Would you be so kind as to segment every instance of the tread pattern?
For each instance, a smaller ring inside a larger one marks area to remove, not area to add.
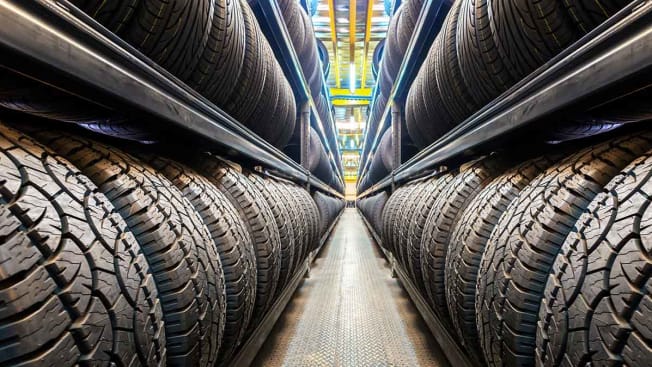
[[[548,169],[532,181],[509,206],[489,239],[480,266],[476,299],[476,310],[478,330],[485,359],[489,365],[534,365],[535,340],[538,312],[546,280],[554,260],[564,240],[579,217],[591,201],[618,172],[652,145],[651,134],[639,134],[619,138],[581,150]]]
[[[453,229],[463,211],[475,196],[499,173],[503,170],[504,162],[498,157],[487,157],[472,164],[467,168],[463,168],[447,186],[443,188],[441,193],[433,205],[425,224],[421,240],[421,269],[427,296],[434,311],[440,315],[444,322],[448,322],[448,313],[445,295],[445,275],[446,255]]]
[[[573,42],[580,37],[575,27],[565,10],[561,1],[557,0],[493,0],[488,2],[488,10],[490,25],[496,46],[501,57],[515,80],[520,80],[542,65]]]
[[[280,194],[272,185],[269,181],[261,177],[254,173],[251,173],[247,176],[254,186],[261,194],[270,208],[274,218],[279,235],[281,256],[279,281],[276,290],[275,299],[282,292],[290,279],[295,265],[294,261],[295,253],[295,248],[293,227],[291,223],[290,213],[281,199]]]
[[[123,30],[117,34],[146,55],[155,62],[182,80],[188,79],[199,61],[208,40],[214,11],[213,1],[207,0],[139,0],[133,19]]]
[[[464,211],[454,229],[446,257],[445,279],[446,297],[449,312],[455,329],[462,343],[473,357],[478,360],[482,360],[476,325],[475,304],[475,297],[478,271],[485,246],[500,217],[507,207],[518,195],[523,188],[541,172],[552,164],[554,158],[545,156],[524,162],[495,179],[476,196]]]
[[[0,126],[0,302],[0,329],[2,336],[0,343],[0,363],[4,365],[75,365],[90,360],[100,364],[165,366],[166,362],[165,334],[162,311],[153,277],[141,249],[122,218],[108,200],[89,179],[66,161],[15,130]]]
[[[277,228],[274,219],[273,213],[262,196],[245,176],[231,167],[215,158],[209,156],[205,156],[196,161],[200,161],[198,171],[202,173],[226,196],[236,209],[246,225],[253,244],[256,256],[257,278],[256,297],[252,320],[249,325],[249,331],[253,330],[258,325],[273,302],[280,274],[281,245]]]
[[[540,366],[579,365],[641,366],[649,364],[652,335],[649,322],[652,299],[650,247],[650,200],[652,192],[652,156],[650,151],[632,163],[610,182],[602,193],[598,194],[589,207],[582,215],[562,246],[548,278],[539,312],[539,326],[536,339],[537,344],[536,361]]]
[[[218,357],[218,364],[228,361],[245,337],[245,332],[250,322],[254,306],[256,286],[256,260],[251,238],[243,221],[236,210],[223,193],[218,190],[209,180],[183,164],[164,158],[148,154],[139,155],[154,168],[168,178],[183,194],[192,204],[201,217],[210,233],[220,259],[225,277],[226,306],[224,334]]]
[[[135,158],[115,148],[93,141],[59,132],[43,131],[36,134],[39,139],[72,162],[98,186],[100,191],[106,195],[123,217],[142,248],[154,276],[162,305],[165,325],[168,364],[184,364],[207,366],[215,363],[224,327],[225,300],[223,271],[215,248],[212,244],[208,230],[190,203],[165,177]]]
[[[587,33],[630,3],[631,3],[631,0],[562,0],[563,3],[568,13],[579,29],[582,34]]]
[[[434,177],[428,180],[420,196],[417,200],[418,204],[415,209],[414,214],[414,218],[411,222],[408,231],[408,239],[406,253],[406,257],[409,261],[408,268],[412,278],[421,290],[425,292],[425,285],[423,279],[421,264],[421,248],[422,238],[426,222],[434,204],[439,197],[442,191],[453,179],[454,175],[450,173],[446,173],[437,177]]]
[[[281,205],[285,206],[285,210],[288,211],[289,222],[292,227],[292,231],[294,235],[294,254],[292,272],[291,277],[302,263],[306,256],[308,243],[308,226],[307,217],[302,211],[301,204],[297,201],[292,193],[283,182],[273,179],[269,179],[268,181],[274,188],[278,192],[281,199]]]

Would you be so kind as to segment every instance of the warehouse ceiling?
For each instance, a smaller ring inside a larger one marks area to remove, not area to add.
[[[367,118],[367,111],[375,81],[372,70],[373,53],[379,41],[385,38],[389,17],[385,14],[385,0],[318,0],[316,4],[316,10],[312,18],[317,38],[322,41],[328,51],[330,66],[330,71],[327,80],[335,110],[335,117],[339,135],[339,142],[347,186],[355,186],[362,147],[364,128]]]

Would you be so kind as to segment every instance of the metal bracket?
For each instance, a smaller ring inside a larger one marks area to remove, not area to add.
[[[299,121],[301,127],[300,148],[300,162],[303,168],[308,169],[308,159],[310,140],[310,103],[308,99],[302,103],[300,112]]]

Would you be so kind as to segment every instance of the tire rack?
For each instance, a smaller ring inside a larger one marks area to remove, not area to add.
[[[407,161],[394,169],[389,175],[358,195],[359,198],[408,180],[425,174],[429,171],[473,150],[475,154],[483,153],[483,147],[516,130],[533,126],[534,121],[566,107],[597,91],[606,89],[627,78],[652,68],[652,3],[636,0],[561,53],[455,128]],[[400,114],[403,104],[400,97],[406,95],[413,75],[405,63],[420,65],[422,60],[415,56],[416,49],[423,49],[423,45],[416,41],[423,39],[425,14],[434,14],[432,8],[438,1],[434,0],[427,3],[418,22],[409,47],[375,137],[372,152],[378,147],[383,127],[391,113],[392,105],[395,110],[392,123],[394,138],[400,135]],[[360,172],[358,184],[362,181],[370,163],[368,158]],[[399,142],[395,146],[395,153],[400,152]]]
[[[65,0],[36,0],[29,2],[0,2],[0,64],[20,73],[34,78],[75,95],[99,102],[111,101],[117,105],[131,107],[145,114],[170,125],[175,130],[199,138],[222,150],[243,156],[264,166],[275,170],[297,182],[316,188],[342,199],[342,194],[316,178],[307,170],[245,127],[240,123],[137,51]]]
[[[467,367],[478,367],[482,364],[471,359],[464,353],[464,348],[457,341],[455,335],[451,333],[449,328],[446,328],[440,318],[435,314],[412,281],[402,269],[398,266],[396,261],[392,254],[381,246],[381,239],[361,211],[358,208],[358,212],[362,218],[368,231],[384,255],[390,265],[393,277],[397,278],[400,283],[406,291],[422,317],[428,328],[445,355],[452,366]]]
[[[240,349],[236,354],[228,365],[231,367],[241,367],[250,366],[273,329],[276,323],[304,278],[308,278],[310,273],[310,267],[330,237],[334,228],[345,210],[342,210],[335,219],[321,239],[318,248],[312,251],[301,267],[289,282],[285,290],[279,296],[276,302],[270,308],[258,327],[252,333],[247,340],[242,343]]]
[[[338,147],[330,147],[326,136],[331,134],[338,135],[331,113],[328,121],[322,121],[316,109],[315,103],[308,87],[307,79],[304,75],[297,55],[294,49],[280,9],[276,1],[257,1],[251,4],[258,19],[262,29],[273,49],[295,93],[298,108],[301,112],[302,117],[300,121],[303,125],[307,124],[313,126],[317,132],[325,149],[330,158],[331,168],[338,173],[338,178],[343,185],[342,177],[343,171],[341,160],[334,160],[340,154],[335,152]],[[302,145],[302,158],[307,145],[306,137],[309,132],[306,128],[306,132],[302,130],[302,138],[306,143]],[[325,91],[326,83],[322,75],[322,91]],[[330,102],[328,93],[324,93],[329,104]]]

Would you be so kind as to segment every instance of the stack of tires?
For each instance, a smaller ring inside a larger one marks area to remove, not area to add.
[[[71,2],[171,74],[195,90],[274,146],[281,148],[287,144],[293,133],[296,121],[296,104],[293,92],[271,48],[260,29],[257,21],[247,2],[243,0],[151,0],[105,1],[74,0]],[[2,80],[0,84],[0,105],[53,119],[76,123],[93,130],[114,136],[136,140],[155,140],[162,137],[142,128],[143,124],[131,122],[136,117],[79,100],[56,90],[45,91],[41,85],[27,81],[20,83]]]
[[[112,146],[83,137],[51,130],[31,130],[29,136],[0,124],[0,201],[2,237],[0,256],[0,281],[4,286],[0,293],[0,327],[6,340],[0,363],[16,364],[37,362],[49,365],[71,366],[89,362],[122,365],[184,365],[201,366],[226,365],[261,320],[319,243],[323,219],[331,216],[320,213],[309,192],[293,183],[251,172],[245,173],[209,155],[169,158],[141,148]],[[24,127],[26,122],[15,120],[13,125]]]
[[[628,0],[569,1],[547,0],[543,1],[479,0],[456,0],[453,5],[422,66],[409,91],[406,103],[406,118],[407,130],[412,140],[418,147],[423,148],[436,140],[535,70],[629,3]],[[600,124],[605,121],[590,121],[583,119],[584,124]]]
[[[384,206],[380,231],[383,246],[394,255],[398,265],[416,286],[445,327],[452,329],[465,349],[478,363],[494,366],[563,365],[616,365],[643,366],[649,364],[652,342],[647,321],[652,317],[652,273],[647,224],[652,186],[652,133],[644,131],[595,142],[591,145],[520,161],[509,158],[518,154],[491,155],[453,170],[406,184],[396,189]]]
[[[300,62],[304,75],[310,89],[310,92],[315,104],[316,109],[325,128],[332,119],[332,112],[328,102],[328,98],[324,93],[323,83],[324,79],[324,68],[328,67],[327,62],[322,65],[320,61],[320,53],[311,18],[306,12],[298,1],[292,0],[280,0],[279,5],[293,45]],[[326,137],[336,159],[339,160],[339,151],[334,148],[338,146],[335,134],[327,133]],[[294,134],[299,134],[301,129],[297,129]]]
[[[361,193],[388,175],[393,169],[397,167],[397,162],[395,162],[395,156],[391,129],[387,129],[383,134],[378,147],[372,157],[370,165],[367,173],[359,186],[359,190]]]
[[[323,236],[334,223],[345,206],[345,202],[341,199],[316,191],[313,195],[313,199],[316,205],[320,219],[320,226],[319,233]]]
[[[383,209],[389,197],[386,192],[380,192],[380,193],[361,199],[356,203],[358,207],[364,216],[371,225],[376,233],[380,233],[382,228],[382,217]]]
[[[378,61],[378,73],[376,77],[378,84],[377,92],[373,102],[370,107],[369,114],[366,139],[364,156],[368,155],[381,119],[384,112],[395,80],[406,52],[417,21],[423,7],[423,0],[408,0],[402,2],[393,15],[387,31],[387,37],[383,42],[379,43],[378,47],[374,52],[374,59],[376,59],[376,53],[382,52],[382,57]],[[395,167],[387,164],[388,158],[394,156],[391,144],[391,133],[387,129],[383,134],[381,142],[375,153],[369,170],[369,174],[361,184],[362,191],[371,186],[390,172]],[[406,148],[404,156],[408,155],[407,151],[413,151],[409,147],[413,145],[407,134],[403,134],[401,146]]]

